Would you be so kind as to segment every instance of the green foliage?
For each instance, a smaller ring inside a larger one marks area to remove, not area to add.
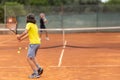
[[[26,4],[24,5],[29,4],[29,0],[0,0],[0,3],[4,5],[6,2],[17,2],[21,4]]]
[[[28,5],[29,4],[29,0],[13,0],[21,4]]]
[[[79,0],[79,4],[85,4],[89,5],[92,4],[90,5],[98,4],[102,1],[100,0]]]
[[[46,6],[47,5],[58,6],[62,4],[64,5],[68,5],[77,4],[75,3],[80,4],[97,4],[97,3],[102,1],[100,0],[1,0],[0,2],[1,4],[5,4],[7,2],[17,2],[21,4],[28,5],[35,5],[44,6],[42,5]],[[114,1],[115,0],[113,0],[113,1]]]
[[[59,5],[62,3],[61,0],[48,0],[49,5],[56,5],[54,6]]]
[[[5,12],[6,16],[16,16],[25,15],[26,13],[26,12],[23,5],[20,4],[16,2],[6,2],[4,8],[5,6]]]
[[[34,5],[48,5],[48,0],[29,0],[29,4]]]
[[[109,0],[108,2],[104,4],[104,8],[107,12],[108,11],[112,13],[113,12],[120,12],[120,0]]]
[[[120,0],[109,0],[108,4],[120,4]]]
[[[3,23],[4,21],[4,9],[1,5],[0,7],[0,23]]]

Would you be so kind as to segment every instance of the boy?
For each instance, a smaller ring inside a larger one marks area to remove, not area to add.
[[[29,78],[39,78],[43,71],[43,70],[39,65],[36,59],[36,55],[38,50],[41,43],[40,41],[38,28],[36,24],[36,21],[34,15],[35,14],[31,14],[31,13],[27,15],[26,24],[27,22],[26,27],[25,31],[21,34],[19,35],[17,35],[17,39],[20,41],[25,40],[23,39],[27,38],[27,34],[28,35],[30,44],[29,45],[28,53],[27,56],[27,60],[33,71],[33,74],[30,75]]]
[[[48,22],[46,18],[44,13],[40,13],[40,29],[46,29],[45,23],[47,23]],[[46,40],[49,40],[48,33],[46,30],[44,30],[46,34]],[[42,36],[42,32],[41,30],[40,36]]]

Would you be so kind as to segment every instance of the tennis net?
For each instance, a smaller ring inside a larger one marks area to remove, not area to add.
[[[42,32],[41,40],[42,44],[41,45],[41,49],[57,48],[61,48],[65,46],[67,47],[76,48],[93,48],[106,47],[110,47],[115,46],[113,47],[117,47],[119,46],[115,44],[119,44],[120,40],[119,42],[118,36],[117,38],[116,35],[119,35],[120,29],[120,27],[118,26],[116,27],[98,27],[82,28],[61,28],[53,29],[55,28],[51,29],[42,29],[41,28],[40,33]],[[11,32],[7,29],[0,29],[0,33],[6,33],[4,32],[8,33]],[[18,34],[24,31],[24,29],[17,29],[17,32]],[[49,32],[48,33],[48,35],[49,39],[46,39],[46,33],[45,31]]]

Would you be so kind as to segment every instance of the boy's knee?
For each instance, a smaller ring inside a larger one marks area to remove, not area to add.
[[[35,58],[31,57],[27,57],[27,60],[33,60]]]

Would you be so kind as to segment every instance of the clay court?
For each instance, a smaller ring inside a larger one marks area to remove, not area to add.
[[[40,48],[38,52],[37,58],[39,62],[44,69],[44,72],[40,78],[34,80],[119,80],[120,78],[120,70],[119,72],[120,64],[120,33],[80,33],[78,34],[66,34],[65,40],[65,44],[66,45],[62,46],[62,39],[58,37],[61,36],[59,35],[49,34],[50,38],[50,41],[42,40],[41,50]],[[15,36],[15,35],[10,34],[12,35],[0,35],[0,80],[29,80],[28,77],[32,72],[31,69],[28,64],[26,59],[27,49],[24,48],[28,45],[28,40],[26,40],[22,42],[18,42]],[[22,47],[21,52],[22,53],[17,53],[19,47]],[[45,46],[49,46],[46,49]]]

